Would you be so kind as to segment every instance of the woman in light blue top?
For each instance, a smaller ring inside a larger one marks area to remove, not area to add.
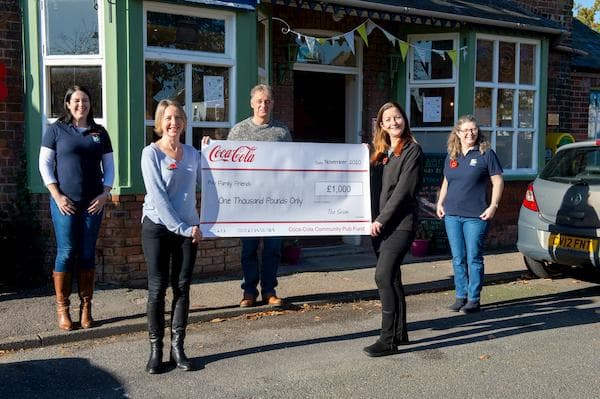
[[[155,116],[155,132],[161,138],[143,149],[141,160],[142,173],[147,194],[143,206],[142,231],[142,244],[148,271],[148,291],[147,314],[151,353],[146,369],[149,374],[161,373],[162,367],[162,356],[165,321],[165,297],[167,286],[171,282],[173,296],[171,318],[171,342],[170,361],[175,363],[178,368],[188,371],[192,369],[192,365],[186,356],[183,349],[189,309],[189,289],[199,241],[201,237],[199,226],[200,221],[196,205],[196,188],[200,183],[201,174],[200,154],[194,147],[180,143],[180,137],[185,128],[187,119],[184,110],[178,102],[163,100],[158,104]]]

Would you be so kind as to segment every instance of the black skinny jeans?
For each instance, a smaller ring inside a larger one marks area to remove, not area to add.
[[[408,341],[406,314],[406,304],[404,290],[401,279],[401,264],[414,238],[414,231],[395,230],[381,239],[377,237],[373,239],[373,245],[378,258],[375,273],[375,281],[378,288],[382,309],[382,327],[379,341],[390,345]]]
[[[189,292],[192,274],[197,252],[197,244],[192,244],[192,237],[185,237],[172,233],[163,225],[154,223],[149,218],[144,218],[142,226],[142,244],[148,272],[148,300],[147,305],[148,329],[151,338],[160,338],[164,337],[165,319],[165,300],[166,290],[170,281],[173,294],[171,321],[172,331],[183,334],[186,328],[189,309]],[[171,271],[169,267],[171,263]]]

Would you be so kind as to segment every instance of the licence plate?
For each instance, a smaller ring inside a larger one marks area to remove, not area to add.
[[[558,248],[562,249],[566,249],[590,253],[596,253],[598,248],[598,238],[585,238],[566,235],[558,234],[551,234],[549,238],[549,246],[555,249]]]

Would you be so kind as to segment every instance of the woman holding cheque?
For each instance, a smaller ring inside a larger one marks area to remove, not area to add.
[[[406,303],[401,278],[400,266],[414,238],[417,218],[418,203],[416,197],[422,177],[423,167],[423,152],[411,133],[407,117],[400,105],[394,102],[388,102],[381,107],[377,115],[375,136],[373,140],[373,153],[371,159],[371,186],[373,221],[370,229],[377,260],[375,279],[379,292],[382,308],[382,326],[380,336],[374,344],[364,348],[365,353],[372,357],[386,356],[398,353],[397,345],[405,345],[409,343],[406,322]]]
[[[200,221],[196,205],[196,187],[200,184],[201,174],[200,154],[194,147],[180,143],[180,137],[186,125],[186,115],[180,104],[174,101],[162,100],[157,107],[155,117],[155,131],[161,138],[143,149],[141,160],[142,171],[146,192],[143,207],[142,234],[142,244],[148,271],[148,293],[147,312],[149,336],[151,347],[150,357],[145,370],[152,375],[162,371],[162,355],[165,324],[165,293],[170,280],[173,294],[171,317],[171,344],[170,359],[178,368],[188,371],[192,369],[191,363],[186,356],[183,348],[189,308],[189,289],[198,246],[201,236],[199,225]]]

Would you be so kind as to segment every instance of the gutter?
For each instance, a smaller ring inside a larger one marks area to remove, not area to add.
[[[560,52],[572,54],[578,56],[588,56],[589,54],[588,52],[563,45],[556,45],[552,47],[552,48]]]
[[[368,1],[358,0],[329,0],[329,4],[333,3],[352,7],[359,8],[413,15],[417,16],[437,18],[456,21],[514,29],[525,30],[542,33],[559,35],[568,31],[561,29],[537,26],[527,24],[495,20],[435,11],[424,10],[402,6],[387,5]]]

